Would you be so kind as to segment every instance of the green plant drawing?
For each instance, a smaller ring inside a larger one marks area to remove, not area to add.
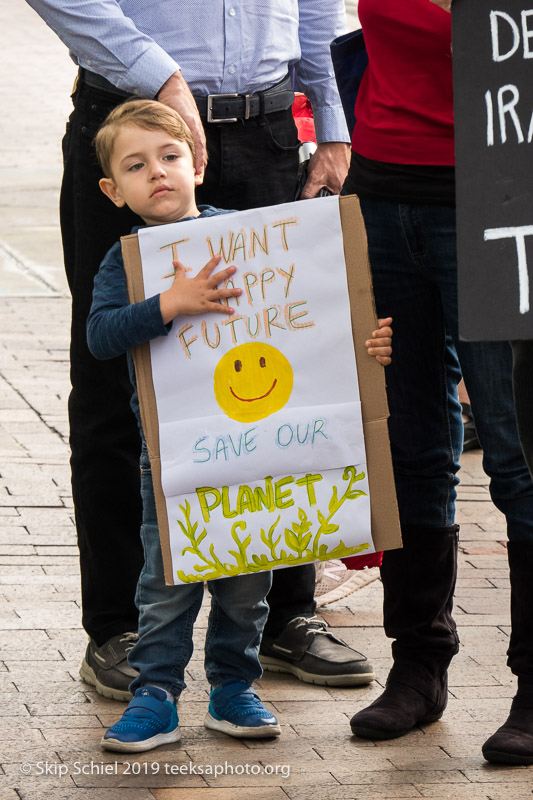
[[[269,550],[269,554],[253,554],[249,557],[247,551],[252,541],[251,533],[246,535],[246,522],[241,520],[233,523],[230,534],[237,548],[228,551],[236,563],[222,562],[216,555],[213,542],[205,554],[200,547],[207,534],[205,527],[199,531],[198,522],[191,522],[191,507],[188,501],[179,506],[184,520],[177,520],[179,527],[190,544],[182,549],[181,554],[192,553],[200,560],[194,567],[195,574],[187,574],[182,570],[177,570],[177,578],[184,583],[211,580],[217,578],[255,572],[280,566],[290,566],[358,554],[371,546],[367,542],[350,548],[341,540],[337,546],[329,549],[327,542],[321,542],[322,537],[327,536],[339,530],[339,526],[331,521],[345,502],[356,500],[367,493],[352,487],[366,476],[364,472],[358,473],[354,466],[347,466],[341,478],[349,484],[341,496],[334,485],[326,514],[316,509],[316,523],[309,518],[304,509],[298,507],[298,518],[282,532],[276,532],[280,519],[280,514],[267,531],[262,528],[259,536]],[[314,524],[317,530],[313,533]]]

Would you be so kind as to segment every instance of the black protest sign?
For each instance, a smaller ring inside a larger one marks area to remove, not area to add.
[[[533,338],[533,294],[530,288],[533,277],[533,0],[497,0],[490,4],[485,0],[454,0],[452,8],[456,158],[460,336],[468,340],[487,340]]]

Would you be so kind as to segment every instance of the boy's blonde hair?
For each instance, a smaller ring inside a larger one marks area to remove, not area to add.
[[[105,177],[112,177],[110,164],[117,135],[121,127],[125,125],[132,125],[149,130],[163,130],[176,140],[186,142],[190,149],[194,160],[195,156],[195,146],[193,136],[188,126],[179,114],[168,106],[154,100],[141,99],[128,101],[114,108],[105,119],[98,131],[94,140],[97,157]]]

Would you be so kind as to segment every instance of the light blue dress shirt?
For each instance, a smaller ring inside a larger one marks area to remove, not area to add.
[[[299,85],[312,102],[318,141],[349,141],[344,115],[336,87],[329,51],[329,43],[345,30],[344,0],[183,0],[176,2],[169,0],[27,0],[68,47],[76,63],[106,78],[120,89],[145,97],[154,97],[168,78],[179,68],[194,94],[249,93],[268,88],[283,79],[290,65],[294,64]]]

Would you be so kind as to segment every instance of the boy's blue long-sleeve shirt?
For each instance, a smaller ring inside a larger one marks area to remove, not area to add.
[[[101,360],[109,359],[122,355],[137,346],[156,337],[167,334],[172,323],[168,327],[163,323],[158,295],[131,305],[128,298],[126,278],[120,242],[117,242],[106,254],[94,281],[92,305],[87,321],[87,338],[89,349],[94,357]],[[136,233],[139,228],[135,227],[131,233]]]
[[[95,277],[92,303],[87,322],[87,340],[89,349],[93,356],[101,360],[110,359],[127,353],[133,390],[131,405],[139,421],[139,409],[135,379],[130,351],[137,346],[158,337],[167,335],[172,327],[172,322],[167,325],[163,322],[160,307],[159,295],[131,305],[128,298],[126,277],[122,256],[121,243],[117,242],[106,254]],[[200,216],[186,218],[182,221],[207,217],[232,212],[208,206],[199,206]],[[136,233],[140,227],[134,227],[131,233]]]

